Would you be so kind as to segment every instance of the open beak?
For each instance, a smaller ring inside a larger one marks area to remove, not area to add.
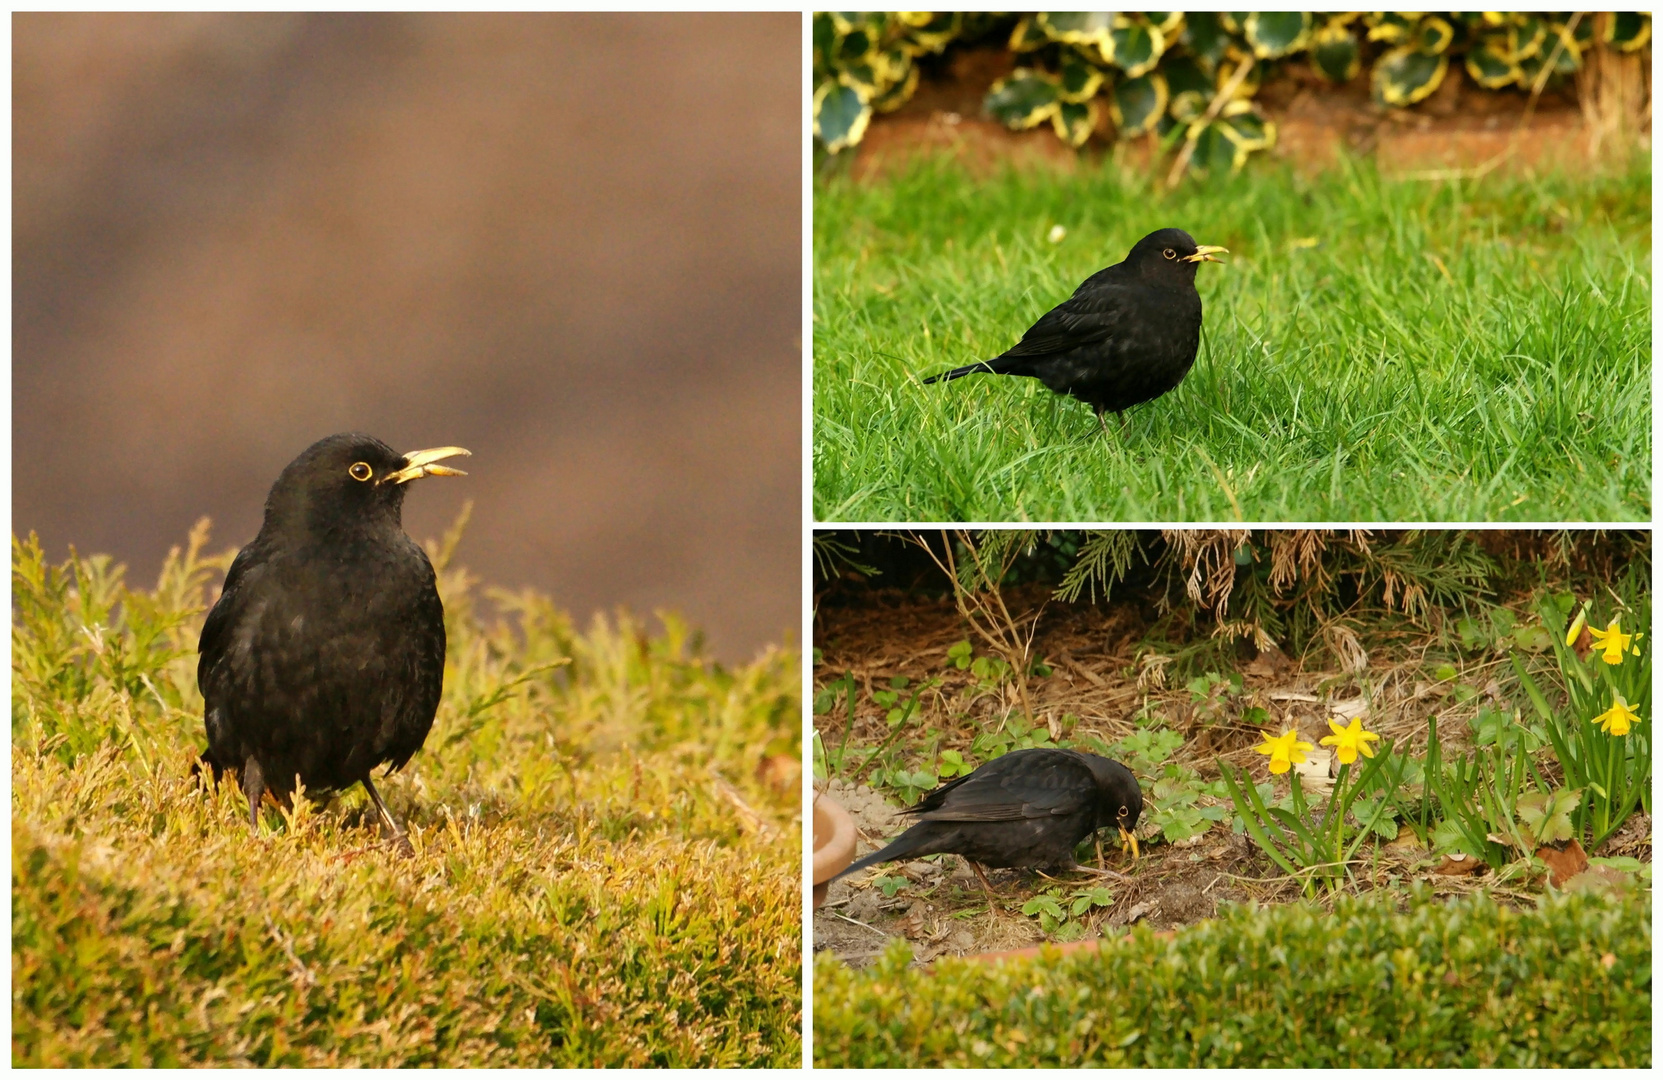
[[[402,484],[412,480],[428,476],[467,476],[464,471],[433,463],[456,456],[471,456],[471,452],[461,447],[440,447],[409,452],[405,456],[406,467],[382,477],[380,482]]]
[[[1186,257],[1183,261],[1196,262],[1207,261],[1222,262],[1212,256],[1217,253],[1228,253],[1228,249],[1220,246],[1206,245],[1199,245],[1195,254]]]
[[[1123,847],[1129,845],[1135,861],[1139,856],[1139,850],[1137,841],[1134,835],[1122,826],[1119,826],[1119,834]]]

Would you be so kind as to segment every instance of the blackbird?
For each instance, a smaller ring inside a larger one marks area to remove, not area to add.
[[[1009,752],[933,791],[904,813],[918,816],[919,822],[880,850],[853,862],[839,877],[878,863],[937,853],[954,853],[986,866],[1079,869],[1073,857],[1076,846],[1099,829],[1115,825],[1137,854],[1132,832],[1142,810],[1141,789],[1129,768],[1108,758],[1064,749],[1026,749]]]
[[[1104,411],[1120,414],[1127,408],[1158,397],[1179,385],[1193,364],[1199,343],[1203,307],[1194,283],[1198,264],[1228,249],[1196,243],[1186,231],[1168,227],[1140,239],[1124,261],[1095,273],[1077,288],[1071,298],[1046,313],[1026,332],[1018,344],[997,357],[925,378],[925,383],[955,379],[978,372],[1039,378],[1052,392],[1069,394],[1091,405],[1105,430]]]
[[[256,834],[261,800],[268,790],[287,806],[298,779],[309,792],[324,793],[363,783],[387,832],[408,852],[408,841],[371,782],[371,770],[385,763],[398,770],[424,744],[440,698],[446,643],[443,610],[428,557],[401,529],[401,510],[407,482],[426,476],[458,476],[466,473],[435,463],[470,451],[448,446],[402,454],[366,434],[340,434],[316,442],[286,467],[268,494],[262,527],[253,542],[239,552],[201,632],[198,671],[208,745],[202,756],[217,782],[227,768],[239,774]]]

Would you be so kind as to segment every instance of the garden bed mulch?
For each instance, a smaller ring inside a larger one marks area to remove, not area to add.
[[[1468,658],[1455,680],[1434,681],[1425,657],[1434,635],[1400,630],[1349,638],[1342,670],[1326,649],[1304,659],[1247,649],[1237,665],[1243,693],[1211,709],[1168,673],[1171,664],[1144,644],[1157,613],[1136,601],[1072,605],[1050,602],[1048,586],[1007,588],[1005,597],[1019,626],[1039,615],[1032,648],[1053,670],[1029,684],[1037,719],[1056,735],[1113,742],[1133,732],[1138,712],[1159,715],[1186,740],[1172,758],[1213,781],[1220,758],[1265,780],[1265,758],[1254,751],[1262,728],[1239,720],[1246,708],[1265,707],[1275,727],[1294,726],[1304,741],[1318,743],[1330,715],[1363,715],[1368,729],[1424,753],[1429,717],[1437,716],[1446,751],[1462,746],[1479,705],[1509,703],[1518,690],[1505,656]],[[950,600],[924,598],[897,590],[863,589],[823,595],[816,614],[817,689],[849,672],[860,686],[849,746],[878,746],[891,732],[871,694],[899,675],[916,682],[939,677],[909,723],[941,736],[940,748],[967,751],[977,731],[994,728],[1016,703],[1008,688],[964,699],[977,680],[948,662],[947,649],[970,636]],[[920,962],[1031,946],[1050,940],[1021,906],[1054,883],[1033,871],[991,870],[992,902],[964,860],[948,857],[874,867],[835,882],[813,920],[814,946],[858,967],[869,963],[897,935],[910,941]],[[1176,845],[1160,842],[1146,819],[1137,830],[1144,856],[1136,861],[1105,837],[1106,864],[1131,878],[1107,883],[1114,900],[1081,918],[1085,938],[1120,935],[1140,921],[1158,929],[1177,929],[1215,916],[1220,902],[1290,903],[1301,890],[1244,836],[1220,825]],[[1497,885],[1489,873],[1473,874],[1431,855],[1406,828],[1359,873],[1358,889],[1393,888],[1424,879],[1441,895],[1486,890],[1502,901],[1529,902],[1537,886]],[[858,855],[870,852],[906,827],[894,795],[870,787],[859,770],[819,785],[851,812],[859,831]],[[1597,853],[1650,859],[1650,819],[1638,814]],[[815,727],[828,748],[844,741],[847,715],[841,700]],[[879,880],[905,876],[909,884],[886,897]],[[1100,883],[1082,873],[1064,882],[1080,889]],[[1477,688],[1477,695],[1459,701],[1456,685]]]

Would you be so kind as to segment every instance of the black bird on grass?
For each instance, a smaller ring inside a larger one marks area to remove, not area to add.
[[[1106,431],[1105,411],[1117,413],[1165,394],[1181,383],[1196,359],[1203,308],[1194,283],[1198,264],[1228,249],[1198,244],[1183,230],[1168,227],[1140,239],[1124,261],[1097,272],[1078,287],[1071,298],[1042,316],[1011,349],[993,359],[964,366],[922,380],[927,384],[981,372],[1038,378],[1055,393],[1069,394],[1091,405]]]
[[[198,679],[204,702],[208,749],[201,755],[217,782],[227,768],[239,774],[256,833],[261,799],[269,791],[287,806],[299,778],[308,792],[328,792],[363,783],[388,833],[408,852],[408,841],[371,782],[370,771],[384,763],[398,770],[422,745],[430,730],[440,697],[447,638],[433,569],[424,551],[401,530],[401,510],[407,482],[426,476],[458,476],[464,472],[435,463],[470,451],[449,446],[401,454],[366,434],[341,434],[318,441],[287,466],[269,492],[261,531],[236,557],[200,635]]]
[[[920,821],[883,848],[852,863],[839,877],[878,863],[938,853],[952,853],[988,867],[1079,869],[1073,855],[1078,844],[1101,828],[1115,826],[1136,854],[1136,842],[1131,833],[1142,811],[1142,792],[1130,769],[1105,757],[1064,749],[1027,749],[1012,751],[940,787],[903,813],[915,815]]]

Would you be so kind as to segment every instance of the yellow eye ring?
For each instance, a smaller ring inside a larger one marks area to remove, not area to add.
[[[350,476],[354,479],[361,482],[369,480],[373,474],[373,470],[367,463],[361,462],[355,462],[348,470]]]
[[[1173,248],[1168,248],[1163,251],[1164,257],[1170,260],[1176,259],[1176,252]]]

